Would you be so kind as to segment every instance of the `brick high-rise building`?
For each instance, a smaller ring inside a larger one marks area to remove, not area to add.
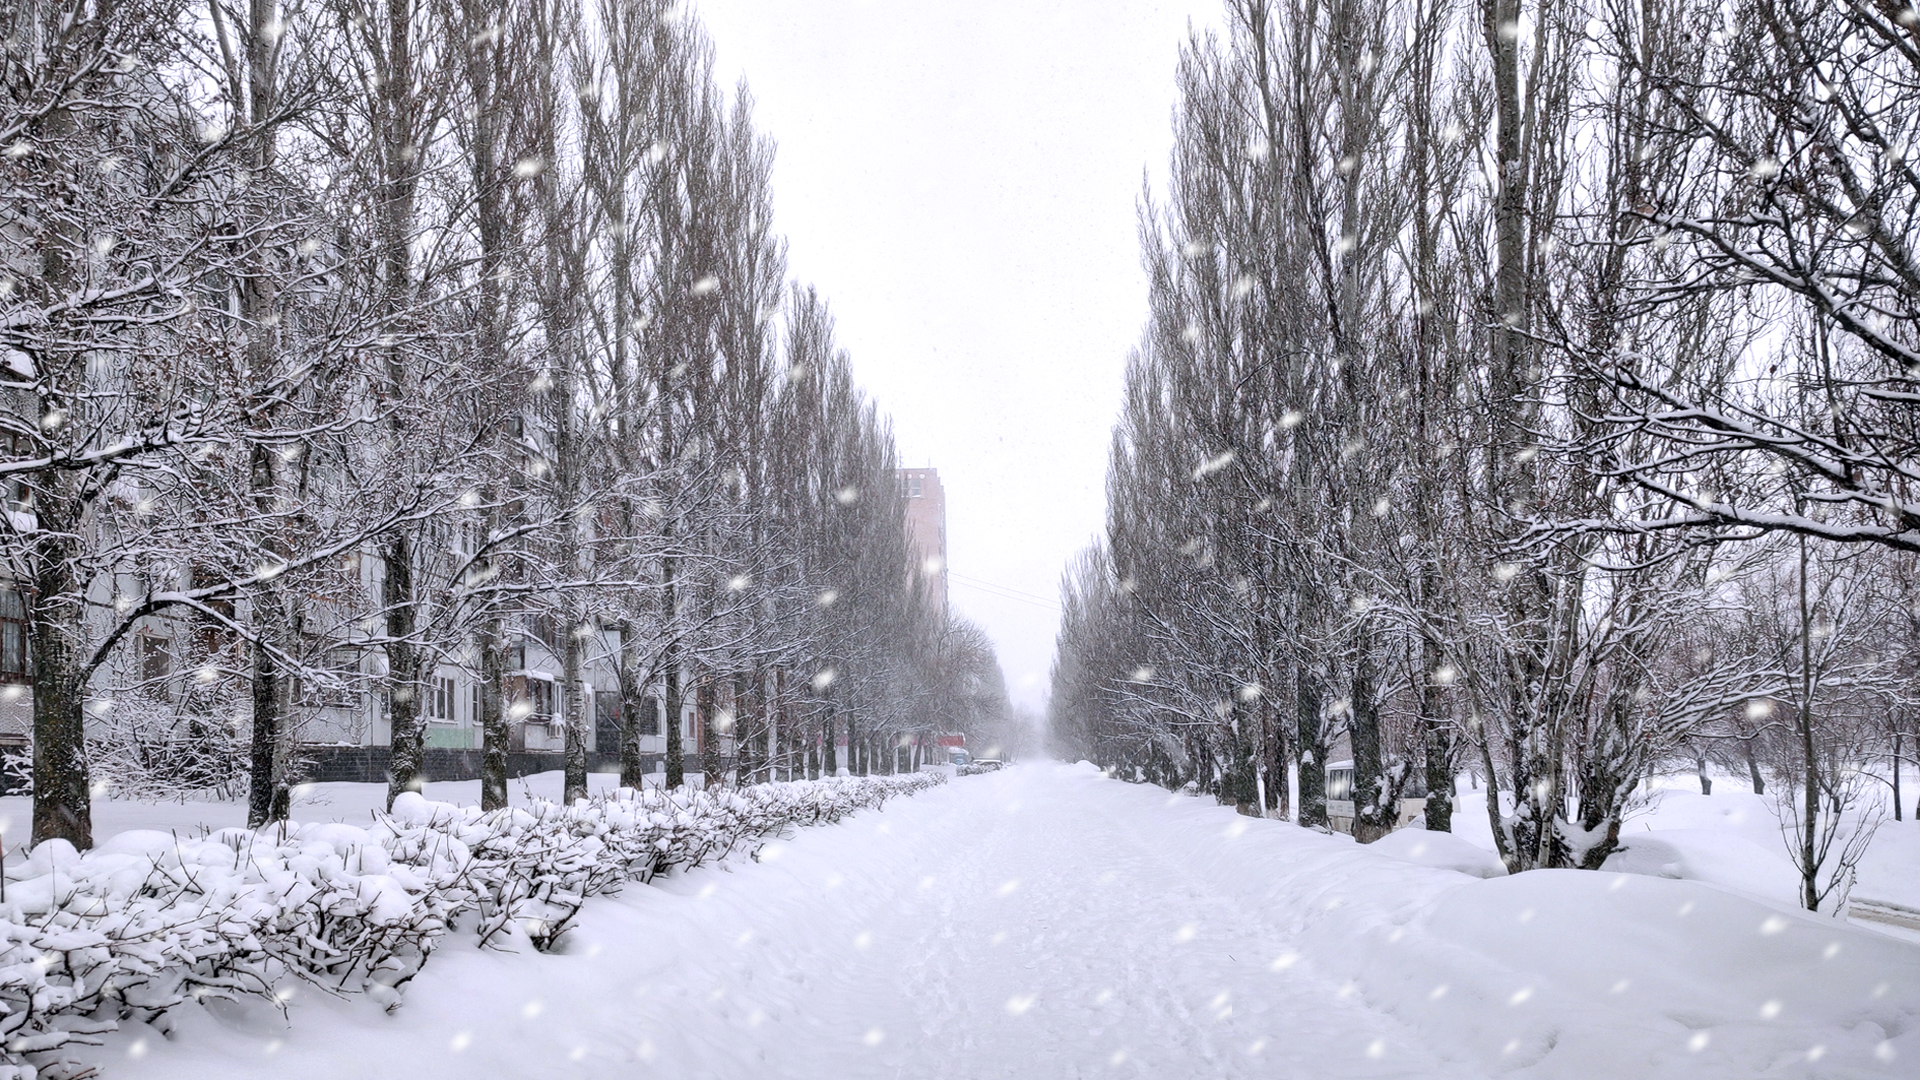
[[[910,545],[917,550],[924,576],[927,602],[943,616],[947,611],[948,589],[946,562],[946,524],[944,494],[936,469],[897,469],[900,493],[906,504],[906,526]]]

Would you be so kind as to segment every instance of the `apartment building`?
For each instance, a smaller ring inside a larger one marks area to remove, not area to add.
[[[198,721],[204,731],[226,729],[240,740],[251,725],[243,649],[229,630],[200,614],[164,614],[142,617],[110,663],[95,673],[88,719],[91,738],[119,723],[159,723]],[[348,622],[316,618],[333,632],[305,635],[302,675],[290,684],[290,720],[309,779],[383,782],[391,738],[388,667],[384,652]],[[514,775],[560,768],[568,709],[560,631],[550,618],[532,616],[509,624],[508,668],[501,691],[510,727],[509,770]],[[478,775],[481,746],[481,681],[476,658],[467,655],[435,663],[423,673],[421,715],[426,725],[427,773],[433,779],[469,779]],[[32,735],[31,649],[28,634],[28,591],[12,581],[0,580],[0,750],[28,746]],[[617,770],[623,707],[612,658],[620,654],[619,632],[601,629],[588,634],[582,673],[590,765],[597,772]],[[703,673],[688,668],[681,677],[686,691],[680,722],[684,754],[699,755],[707,733],[699,710],[725,700],[726,686],[701,693]],[[658,690],[641,697],[640,752],[647,771],[663,771],[667,746],[663,696]],[[369,554],[357,560],[355,588],[370,600],[381,595],[380,561]],[[228,612],[237,622],[247,620],[246,600],[237,600]],[[95,600],[110,608],[111,588],[97,584]],[[733,756],[732,739],[723,737],[719,748],[724,758]],[[317,615],[338,604],[315,600]]]
[[[897,469],[899,492],[906,504],[906,526],[910,544],[917,552],[923,575],[923,599],[943,617],[948,609],[947,548],[946,514],[944,492],[937,469]]]

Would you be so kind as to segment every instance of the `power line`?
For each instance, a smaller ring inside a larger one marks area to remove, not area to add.
[[[1062,611],[1057,603],[1043,599],[1005,587],[955,574],[948,570],[949,575],[959,584],[999,598],[1045,608],[1057,612]]]
[[[1025,598],[1014,594],[1001,592],[967,581],[958,581],[957,584],[982,592],[997,598],[1048,609],[1057,612],[1061,610],[1057,605]]]
[[[951,576],[963,579],[976,585],[997,589],[1039,602],[1057,606],[1057,602],[1051,598],[1027,592],[1011,587],[962,574],[949,570]]]

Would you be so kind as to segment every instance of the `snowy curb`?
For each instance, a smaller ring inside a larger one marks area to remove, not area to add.
[[[193,837],[139,830],[119,833],[83,856],[63,840],[42,842],[23,863],[7,868],[0,905],[0,1080],[51,1080],[94,1073],[71,1052],[130,1020],[168,1030],[168,1011],[191,999],[253,997],[284,1005],[295,979],[333,993],[365,993],[389,1007],[448,931],[472,932],[481,946],[550,948],[570,926],[586,899],[673,869],[699,867],[791,827],[828,823],[946,782],[942,773],[836,778],[712,791],[621,790],[563,806],[548,802],[488,812],[404,794],[368,828],[336,823],[288,824],[265,830],[224,829]]]

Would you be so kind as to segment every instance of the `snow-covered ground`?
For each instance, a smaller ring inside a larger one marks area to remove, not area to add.
[[[1650,876],[1704,881],[1789,905],[1797,902],[1799,879],[1782,840],[1774,795],[1755,795],[1743,779],[1717,778],[1712,796],[1702,795],[1693,777],[1675,777],[1654,785],[1621,830],[1623,849],[1608,860],[1607,869]],[[1852,895],[1858,901],[1882,901],[1920,910],[1920,821],[1895,821],[1885,814],[1862,864]],[[1452,833],[1490,856],[1494,849],[1484,792],[1463,787],[1457,794]],[[1395,837],[1404,844],[1421,833]]]
[[[968,779],[769,845],[760,862],[733,861],[591,903],[559,955],[485,953],[449,940],[389,1015],[368,1002],[295,997],[290,1021],[259,1005],[181,1011],[171,1040],[135,1030],[115,1034],[101,1053],[110,1077],[332,1077],[404,1070],[409,1077],[1272,1077],[1909,1077],[1920,1058],[1920,946],[1697,880],[1553,870],[1507,878],[1474,861],[1473,837],[1405,833],[1370,848],[1098,775],[1090,766],[1031,765]],[[1415,862],[1464,863],[1465,873]]]

